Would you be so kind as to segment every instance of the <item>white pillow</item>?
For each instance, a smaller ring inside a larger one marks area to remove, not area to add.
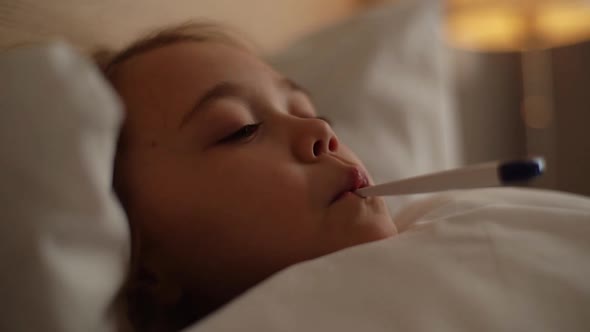
[[[590,199],[556,192],[499,188],[449,193],[411,204],[403,209],[396,221],[405,231],[393,238],[352,248],[289,268],[272,277],[208,318],[186,330],[192,332],[235,331],[281,332],[294,331],[382,332],[399,331],[409,332],[536,331],[587,332],[590,324]]]
[[[377,182],[393,180],[461,165],[458,126],[455,120],[447,59],[447,50],[441,35],[441,15],[440,1],[422,0],[401,0],[394,3],[379,7],[302,39],[286,50],[270,58],[270,62],[279,70],[300,83],[310,91],[320,114],[332,119],[336,134],[359,155]],[[389,201],[390,210],[396,211],[407,198],[397,198]]]
[[[17,49],[0,53],[0,257],[0,331],[52,331],[57,332],[112,331],[116,328],[114,301],[125,275],[129,252],[127,224],[123,213],[111,191],[111,176],[115,142],[121,118],[120,105],[112,92],[93,66],[62,43]]]

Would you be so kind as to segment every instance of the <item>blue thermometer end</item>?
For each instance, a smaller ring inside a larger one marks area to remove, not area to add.
[[[504,184],[516,183],[529,181],[543,174],[545,170],[545,160],[542,158],[534,158],[520,161],[512,161],[499,165],[498,170],[498,174],[500,181]]]

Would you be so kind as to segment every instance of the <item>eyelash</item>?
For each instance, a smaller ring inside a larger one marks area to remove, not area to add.
[[[247,139],[253,136],[258,130],[262,124],[262,122],[258,122],[260,123],[249,124],[242,127],[233,133],[220,140],[219,143],[231,143],[236,142]],[[327,123],[331,126],[332,124],[330,120],[322,116],[314,117]]]
[[[236,142],[247,139],[253,136],[257,132],[259,128],[262,124],[262,121],[258,123],[245,125],[233,133],[220,140],[219,143],[231,143]]]

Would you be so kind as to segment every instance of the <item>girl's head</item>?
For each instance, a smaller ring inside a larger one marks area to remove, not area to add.
[[[366,170],[358,159],[336,136],[328,122],[319,117],[308,93],[288,78],[275,71],[240,42],[206,25],[167,30],[135,45],[116,56],[105,66],[108,77],[126,105],[126,119],[122,129],[115,167],[115,187],[127,213],[133,234],[134,264],[132,283],[142,300],[173,311],[188,310],[189,319],[212,310],[274,273],[288,266],[348,247],[389,237],[396,232],[384,202],[378,198],[362,198],[349,192],[370,182]]]

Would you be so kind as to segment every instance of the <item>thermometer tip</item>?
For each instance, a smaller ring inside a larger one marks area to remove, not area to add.
[[[545,170],[545,160],[540,157],[539,158],[535,158],[518,161],[512,161],[500,165],[498,169],[500,181],[504,184],[519,182],[524,182],[529,181],[543,174]]]

